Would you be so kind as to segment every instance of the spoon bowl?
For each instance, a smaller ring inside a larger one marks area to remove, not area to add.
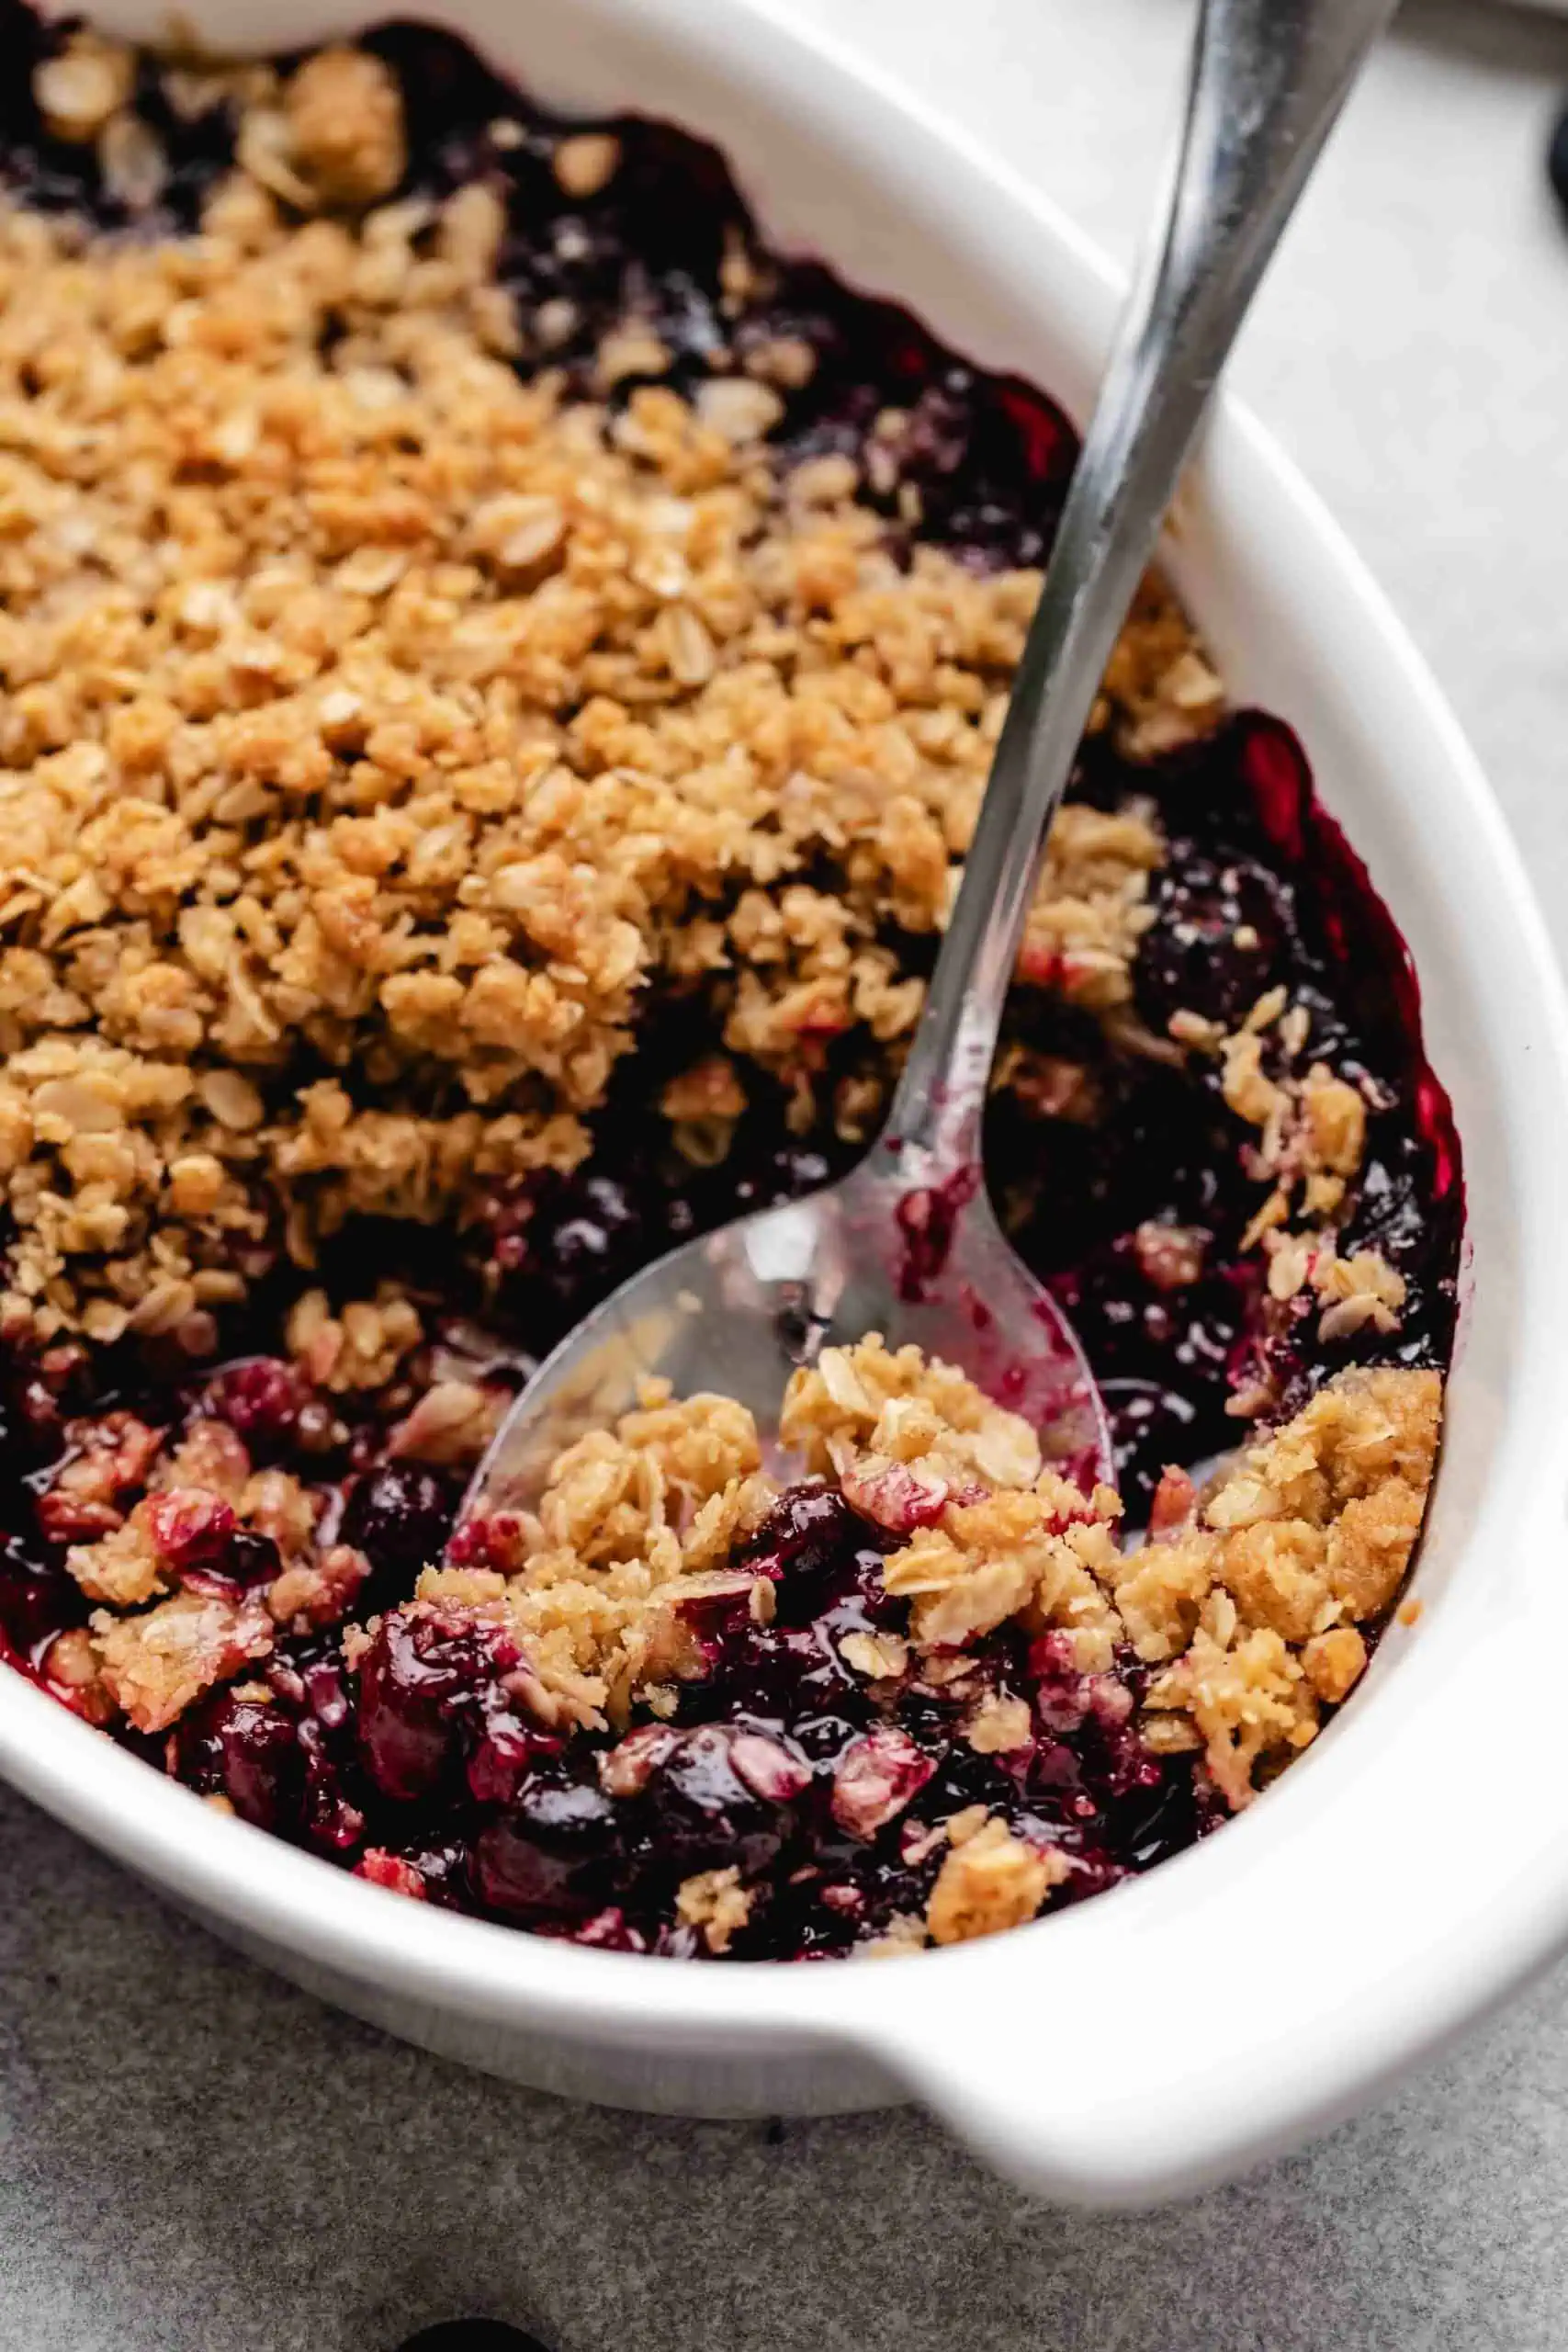
[[[1055,1300],[1025,1269],[998,1227],[976,1166],[922,1186],[900,1146],[884,1141],[845,1180],[805,1198],[757,1212],[668,1253],[619,1287],[558,1344],[529,1381],[474,1477],[465,1511],[526,1509],[538,1498],[551,1462],[570,1442],[633,1408],[649,1380],[666,1380],[678,1396],[710,1390],[739,1401],[752,1412],[771,1469],[787,1468],[777,1437],[780,1405],[790,1374],[830,1346],[852,1343],[873,1331],[962,1366],[991,1398],[1031,1422],[1049,1464],[1088,1487],[1114,1475],[1111,1435],[1102,1404],[1076,1335]]]

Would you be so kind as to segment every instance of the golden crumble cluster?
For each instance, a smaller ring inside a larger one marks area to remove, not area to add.
[[[6,1335],[206,1333],[245,1286],[247,1253],[281,1239],[299,1262],[353,1214],[447,1219],[512,1177],[575,1164],[651,982],[706,994],[721,1007],[724,1051],[671,1085],[667,1113],[694,1157],[720,1157],[756,1067],[784,1080],[809,1118],[827,1040],[863,1037],[871,1076],[840,1082],[842,1131],[867,1133],[922,994],[878,929],[930,932],[943,922],[1039,581],[1027,571],[980,578],[929,548],[900,571],[848,458],[818,458],[780,477],[762,442],[780,403],[766,381],[717,375],[694,399],[645,385],[618,411],[566,397],[558,375],[517,373],[523,332],[493,274],[504,215],[487,186],[399,200],[405,142],[397,83],[369,54],[333,49],[282,80],[267,67],[236,68],[239,167],[210,198],[197,237],[136,243],[0,204],[0,1172],[16,1232],[0,1316]],[[1063,812],[1024,952],[1024,971],[1108,1017],[1124,1007],[1160,837],[1146,806]],[[1111,673],[1104,712],[1149,742],[1213,723],[1220,695],[1171,599],[1151,582]],[[131,81],[128,53],[86,34],[39,68],[39,103],[58,133],[115,153]],[[562,170],[614,169],[614,141],[582,139]]]
[[[738,1600],[762,1623],[772,1615],[773,1588],[760,1573],[731,1566],[731,1554],[757,1528],[779,1489],[761,1471],[759,1439],[750,1415],[735,1401],[708,1394],[672,1403],[666,1384],[649,1383],[637,1409],[573,1443],[552,1465],[536,1511],[494,1516],[484,1522],[484,1566],[429,1567],[418,1581],[414,1608],[456,1606],[505,1624],[524,1645],[535,1713],[551,1727],[624,1725],[635,1700],[667,1713],[672,1681],[701,1669],[684,1613],[700,1603]]]
[[[1422,1524],[1440,1431],[1443,1383],[1435,1371],[1358,1369],[1340,1374],[1289,1423],[1249,1448],[1207,1497],[1197,1497],[1184,1474],[1167,1474],[1151,1538],[1115,1592],[1118,1609],[1140,1658],[1168,1664],[1149,1687],[1150,1745],[1167,1749],[1202,1742],[1208,1769],[1229,1804],[1238,1808],[1251,1797],[1258,1764],[1280,1763],[1315,1735],[1322,1703],[1340,1702],[1359,1677],[1369,1654],[1361,1628],[1380,1623],[1398,1593]]]
[[[1077,1665],[1085,1672],[1104,1671],[1111,1665],[1116,1620],[1104,1593],[1105,1573],[1117,1557],[1114,1531],[1122,1505],[1112,1491],[1099,1487],[1090,1498],[1043,1464],[1035,1434],[1022,1419],[993,1405],[962,1372],[908,1345],[893,1353],[875,1334],[851,1349],[826,1349],[818,1365],[792,1377],[780,1420],[781,1442],[802,1450],[810,1469],[831,1470],[852,1508],[874,1524],[909,1540],[886,1558],[886,1589],[909,1600],[911,1641],[920,1652],[959,1650],[1010,1618],[1023,1614],[1072,1634]]]

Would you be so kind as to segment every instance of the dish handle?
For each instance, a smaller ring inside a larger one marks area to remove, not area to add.
[[[1210,1840],[1135,1883],[1031,1928],[941,1953],[867,1966],[886,1986],[868,2034],[886,2065],[987,2160],[1038,2194],[1076,2205],[1134,2207],[1200,2190],[1337,2122],[1473,2022],[1568,1946],[1568,1802],[1564,1802],[1559,1642],[1545,1643],[1534,1608],[1495,1627],[1469,1661],[1462,1712],[1446,1676],[1420,1707],[1371,1710],[1357,1732]]]

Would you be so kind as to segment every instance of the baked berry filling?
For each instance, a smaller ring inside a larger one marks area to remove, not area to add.
[[[138,54],[6,5],[16,73],[0,105],[0,400],[7,416],[0,649],[13,826],[0,855],[0,1156],[6,1189],[0,1651],[70,1706],[203,1795],[395,1891],[620,1950],[801,1958],[962,1939],[1096,1892],[1194,1840],[1277,1773],[1356,1682],[1419,1533],[1453,1325],[1463,1184],[1447,1098],[1425,1061],[1409,958],[1282,722],[1234,709],[1169,591],[1146,582],[1107,677],[1030,922],[987,1123],[985,1174],[1016,1246],[1073,1315],[1112,1416],[1118,1493],[1066,1493],[951,1369],[852,1350],[793,1484],[766,1480],[738,1407],[660,1397],[564,1465],[530,1521],[455,1524],[470,1468],[527,1368],[615,1284],[682,1238],[837,1175],[874,1135],[919,1004],[1076,447],[1063,414],[1030,386],[970,368],[903,311],[764,247],[717,153],[663,124],[552,118],[450,36],[403,23],[265,68]]]

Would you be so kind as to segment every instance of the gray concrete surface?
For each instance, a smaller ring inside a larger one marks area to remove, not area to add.
[[[413,2325],[466,2312],[514,2318],[571,2352],[1553,2352],[1568,2344],[1568,1974],[1560,1974],[1381,2110],[1237,2188],[1151,2217],[1087,2219],[1051,2212],[997,2185],[913,2114],[764,2131],[641,2121],[513,2092],[385,2041],[253,1971],[15,1799],[0,1795],[0,2352],[387,2352]],[[1568,534],[1568,242],[1544,196],[1540,159],[1552,108],[1568,89],[1568,26],[1457,0],[1416,4],[1359,96],[1237,359],[1243,385],[1351,530],[1450,686],[1567,940]],[[887,59],[1127,252],[1142,215],[1185,16],[1176,0],[791,0]]]

